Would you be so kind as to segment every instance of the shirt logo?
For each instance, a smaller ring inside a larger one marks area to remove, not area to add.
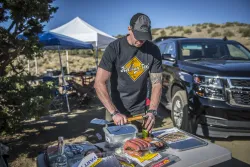
[[[149,64],[147,65],[143,64],[137,57],[134,57],[122,67],[121,68],[121,72],[126,72],[134,82],[135,81],[148,69],[149,69]]]

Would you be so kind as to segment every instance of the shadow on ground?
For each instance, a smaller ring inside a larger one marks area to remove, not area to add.
[[[90,121],[94,118],[98,118],[105,119],[105,110],[100,103],[98,99],[94,98],[87,106],[82,107],[78,110],[75,110],[70,113],[65,112],[43,117],[38,121],[31,121],[24,124],[21,129],[20,129],[11,136],[5,138],[3,137],[0,138],[3,142],[7,143],[10,148],[10,158],[11,166],[15,167],[20,166],[32,166],[28,163],[26,164],[18,161],[24,161],[28,158],[35,162],[35,158],[37,157],[39,153],[43,152],[48,145],[56,144],[58,136],[63,136],[67,142],[79,142],[87,140],[93,143],[96,143],[104,140],[103,126],[99,125],[90,124]],[[164,107],[160,106],[159,111],[159,116],[156,120],[155,128],[159,128],[164,126],[171,127],[172,124],[169,118],[169,113]],[[97,133],[98,133],[103,137],[102,140],[98,140]]]

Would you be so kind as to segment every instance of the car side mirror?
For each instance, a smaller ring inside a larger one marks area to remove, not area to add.
[[[171,54],[162,54],[162,58],[163,60],[167,60],[173,62],[177,61],[173,58],[172,58]]]

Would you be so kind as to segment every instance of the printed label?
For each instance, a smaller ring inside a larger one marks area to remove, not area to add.
[[[95,153],[92,153],[83,158],[79,165],[77,166],[80,167],[93,167],[97,165],[97,164],[101,162],[101,158],[100,160]]]
[[[153,167],[161,167],[169,163],[171,161],[167,158],[164,159],[157,163],[152,166]]]

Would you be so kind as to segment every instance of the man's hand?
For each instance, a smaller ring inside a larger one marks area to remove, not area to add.
[[[151,133],[155,123],[155,117],[153,113],[148,113],[145,115],[147,118],[146,123],[144,123],[144,128],[146,128],[149,133]]]
[[[113,119],[115,124],[118,125],[122,125],[127,124],[127,117],[124,115],[120,113],[115,114],[112,118]]]

